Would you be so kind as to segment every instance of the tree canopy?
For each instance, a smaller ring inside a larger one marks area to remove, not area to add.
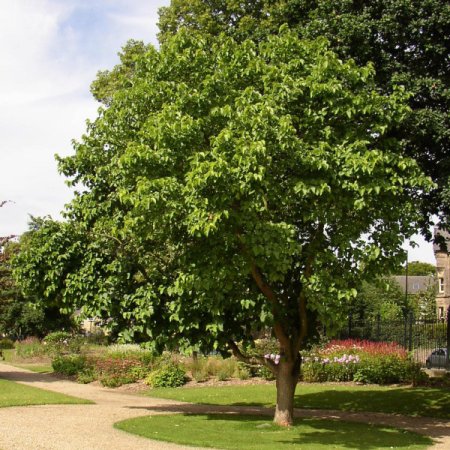
[[[402,240],[413,233],[420,217],[416,205],[432,185],[414,160],[404,155],[403,143],[392,135],[408,114],[407,94],[401,87],[393,86],[391,95],[378,91],[372,64],[360,67],[352,60],[342,61],[322,39],[307,42],[285,27],[267,39],[238,41],[225,35],[213,38],[184,28],[157,49],[149,47],[134,57],[131,83],[119,84],[81,140],[75,143],[75,156],[60,159],[60,169],[79,190],[66,211],[67,223],[44,221],[30,236],[30,245],[16,258],[16,275],[26,291],[35,292],[68,307],[81,306],[87,315],[121,317],[123,339],[142,339],[159,349],[172,344],[186,350],[231,349],[239,358],[246,359],[236,342],[251,342],[256,330],[271,326],[280,345],[280,363],[259,357],[278,377],[277,422],[292,422],[293,394],[301,360],[299,354],[318,319],[331,330],[345,312],[345,306],[356,293],[355,284],[363,278],[397,266],[403,258]]]
[[[408,275],[415,276],[431,276],[436,274],[436,266],[432,264],[424,262],[418,261],[412,261],[408,263],[407,271]],[[398,275],[405,275],[406,271],[406,268],[404,268],[402,273],[398,273]]]
[[[338,2],[327,0],[268,0],[248,1],[224,0],[172,0],[170,6],[161,9],[159,26],[161,30],[160,38],[163,42],[183,27],[200,31],[204,34],[216,34],[224,32],[238,40],[249,38],[259,41],[265,36],[277,33],[279,26],[285,23],[303,38],[327,37],[334,51],[345,60],[350,58],[363,65],[371,61],[376,71],[375,79],[377,86],[385,92],[391,92],[393,84],[401,83],[413,94],[409,101],[411,112],[401,128],[390,130],[395,137],[407,141],[405,149],[408,155],[416,159],[426,173],[437,182],[436,188],[425,195],[426,201],[421,204],[423,215],[422,225],[424,234],[429,237],[428,222],[430,214],[438,214],[445,225],[450,216],[449,175],[450,122],[448,113],[450,96],[450,4],[445,0],[381,0],[359,1],[347,0]]]

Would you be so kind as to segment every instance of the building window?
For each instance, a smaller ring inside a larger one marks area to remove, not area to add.
[[[438,319],[440,320],[445,318],[444,315],[444,307],[439,307],[438,310]]]
[[[444,291],[444,278],[439,278],[439,293],[443,293]]]

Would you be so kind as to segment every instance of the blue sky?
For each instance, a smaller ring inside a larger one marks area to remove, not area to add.
[[[59,213],[72,196],[63,179],[58,173],[53,154],[67,155],[72,153],[71,139],[76,139],[84,132],[86,118],[94,119],[98,105],[90,95],[89,86],[98,71],[111,68],[118,62],[117,53],[128,39],[138,39],[157,45],[157,12],[159,7],[168,5],[170,0],[2,0],[0,11],[0,124],[0,200],[7,199],[13,201],[0,209],[0,235],[19,234],[26,230],[30,214],[36,216],[50,215],[59,219]],[[421,247],[410,251],[409,260],[421,260],[434,263],[431,246],[418,239]]]
[[[84,132],[86,119],[95,117],[98,105],[91,97],[89,86],[99,70],[111,68],[118,62],[117,54],[128,39],[139,39],[157,44],[157,12],[159,7],[167,5],[170,0],[2,0],[0,11],[0,134],[0,198],[14,201],[0,209],[0,235],[21,233],[26,230],[29,214],[37,216],[50,215],[56,218],[66,202],[70,200],[71,194],[57,170],[54,154],[66,155],[72,152],[71,140],[79,137]]]

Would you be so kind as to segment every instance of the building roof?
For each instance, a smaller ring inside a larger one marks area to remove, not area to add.
[[[440,252],[444,252],[449,253],[450,251],[450,234],[448,231],[440,229],[436,226],[434,229],[434,238],[433,247],[434,253]]]
[[[435,278],[432,276],[408,276],[408,294],[415,294],[424,291],[431,285],[435,284]],[[405,291],[406,282],[406,278],[405,274],[400,276],[392,276],[395,280],[400,286],[403,291]]]

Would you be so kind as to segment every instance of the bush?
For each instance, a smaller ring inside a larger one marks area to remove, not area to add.
[[[154,388],[163,387],[178,387],[184,385],[186,381],[186,373],[179,365],[173,364],[167,364],[167,365],[156,370],[150,373],[150,375],[146,378],[145,382],[149,385]]]
[[[77,373],[77,377],[76,379],[78,383],[83,384],[87,384],[92,382],[96,380],[96,375],[94,369],[91,367],[86,367],[81,370],[82,371]]]
[[[14,347],[14,343],[11,339],[7,338],[4,338],[0,339],[0,350],[13,349]]]
[[[271,381],[275,379],[275,375],[273,373],[269,368],[264,365],[260,365],[262,366],[258,366],[257,370],[254,372],[256,376],[258,376],[266,380],[267,380]]]
[[[107,355],[95,359],[93,363],[96,376],[101,383],[107,387],[117,387],[121,385],[135,382],[146,377],[150,371],[150,367],[143,362],[138,356],[130,356],[121,358],[116,356],[114,357]]]
[[[81,347],[83,343],[83,337],[76,335],[63,331],[59,331],[48,334],[43,340],[43,343],[45,347],[45,352],[50,356],[54,357],[66,354],[75,354],[80,353]]]
[[[86,367],[86,357],[79,355],[67,355],[56,357],[52,362],[52,367],[56,373],[61,374],[68,376],[73,376],[78,374],[82,372]]]

